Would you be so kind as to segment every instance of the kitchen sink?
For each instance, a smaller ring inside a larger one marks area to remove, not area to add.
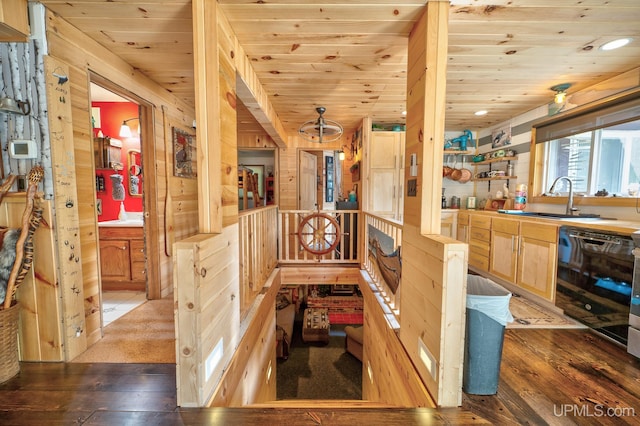
[[[508,210],[502,209],[497,211],[499,213],[517,215],[524,216],[543,217],[547,218],[568,219],[606,219],[601,217],[597,214],[584,214],[570,215],[558,213],[544,212],[531,212],[519,210]]]

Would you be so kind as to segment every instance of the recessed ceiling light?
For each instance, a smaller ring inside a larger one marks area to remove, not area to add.
[[[474,115],[478,116],[482,116],[487,114],[489,112],[486,110],[479,110],[474,113]]]
[[[407,113],[407,111],[403,111],[402,114],[402,115],[406,115]]]
[[[600,50],[607,51],[616,49],[624,46],[630,43],[633,40],[630,38],[620,38],[622,39],[617,39],[606,43],[600,46]]]

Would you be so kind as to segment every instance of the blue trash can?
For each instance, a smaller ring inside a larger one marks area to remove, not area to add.
[[[465,344],[465,355],[463,367],[463,391],[469,394],[482,395],[493,395],[497,393],[505,327],[508,322],[512,322],[513,318],[509,310],[510,292],[501,286],[486,278],[469,274],[467,282],[467,298]]]

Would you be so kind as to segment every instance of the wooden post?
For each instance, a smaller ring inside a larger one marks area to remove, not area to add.
[[[218,71],[219,67],[218,50],[217,20],[218,16],[217,3],[206,0],[194,0],[192,4],[193,16],[194,71],[196,103],[196,134],[198,186],[199,232],[204,233],[220,233],[222,229],[222,215],[221,152],[222,147],[220,133],[221,126],[220,117],[220,101]]]
[[[407,91],[407,122],[405,158],[410,158],[411,154],[417,154],[418,168],[418,177],[405,176],[404,188],[408,188],[408,179],[417,179],[417,193],[415,197],[405,196],[404,223],[419,227],[421,234],[438,234],[440,230],[440,202],[441,198],[444,131],[447,50],[448,44],[448,13],[449,3],[445,1],[429,1],[426,7],[427,12],[414,27],[409,38]]]

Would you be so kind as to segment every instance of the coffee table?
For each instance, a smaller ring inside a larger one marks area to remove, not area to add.
[[[329,339],[330,323],[327,309],[319,308],[308,308],[304,310],[302,335],[303,342],[321,342],[328,343]]]

